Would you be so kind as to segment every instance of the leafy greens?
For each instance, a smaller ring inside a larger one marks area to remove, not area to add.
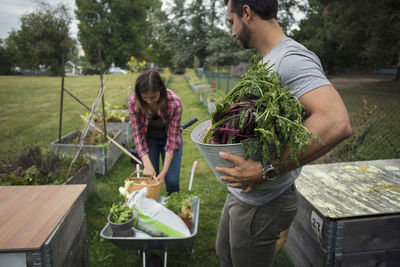
[[[303,122],[307,115],[305,109],[295,96],[291,94],[287,86],[282,86],[281,80],[277,73],[273,71],[269,62],[260,62],[254,54],[254,61],[252,66],[234,88],[221,100],[216,103],[216,110],[212,115],[212,125],[203,138],[203,143],[217,143],[221,144],[242,143],[246,159],[260,156],[263,162],[269,162],[272,157],[276,159],[278,164],[284,151],[290,149],[289,160],[294,160],[298,165],[298,156],[307,149],[313,139],[323,141],[304,126]]]

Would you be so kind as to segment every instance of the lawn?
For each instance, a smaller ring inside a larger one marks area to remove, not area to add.
[[[0,159],[7,158],[7,151],[11,149],[18,149],[27,144],[31,144],[35,143],[42,147],[47,147],[50,143],[58,138],[59,130],[59,125],[61,86],[61,78],[53,77],[17,76],[0,76],[0,122],[1,127],[0,136]],[[99,89],[99,76],[87,76],[83,77],[66,77],[64,87],[88,106],[91,107]],[[106,82],[105,101],[114,104],[121,104],[127,102],[128,94],[128,88],[133,82],[134,77],[130,75],[110,75]],[[83,126],[83,122],[78,115],[88,112],[84,107],[65,93],[63,107],[62,136],[74,130]]]
[[[37,144],[46,149],[52,141],[58,138],[61,79],[52,77],[0,76],[0,110],[3,114],[1,124],[0,139],[1,159],[7,158],[8,151],[12,153],[27,144]],[[168,253],[168,266],[218,266],[215,250],[215,241],[219,219],[227,191],[225,187],[219,183],[190,138],[190,132],[183,132],[183,157],[180,178],[182,191],[187,190],[190,173],[194,161],[198,160],[198,166],[196,170],[192,189],[196,192],[200,200],[200,209],[199,228],[195,240],[195,250],[193,254],[186,251],[173,250]],[[89,243],[89,250],[90,264],[94,266],[141,266],[141,258],[136,251],[121,249],[101,238],[100,232],[107,222],[106,218],[111,204],[122,200],[118,191],[119,186],[123,186],[123,180],[133,172],[135,167],[131,162],[129,157],[123,154],[111,171],[106,176],[96,176],[97,193],[93,194],[86,203],[86,214]],[[168,87],[176,91],[183,101],[183,122],[195,117],[203,121],[210,118],[207,109],[193,93],[184,77],[177,75],[170,79]],[[99,76],[87,76],[83,77],[65,77],[65,88],[74,94],[87,105],[91,107],[99,88]],[[126,104],[131,86],[135,78],[128,75],[110,75],[106,83],[105,101],[112,104]],[[68,95],[64,95],[64,100],[62,136],[73,130],[85,126],[78,115],[88,111]],[[278,258],[275,266],[292,266],[284,251]],[[162,194],[166,194],[164,188]],[[159,253],[158,250],[151,253]],[[195,125],[188,128],[193,129]]]
[[[58,138],[60,106],[60,93],[61,79],[53,77],[0,76],[0,126],[0,160],[6,159],[8,154],[29,144],[37,144],[44,149],[48,148],[50,143]],[[380,84],[371,84],[354,87],[348,86],[337,87],[344,100],[358,134],[356,138],[334,156],[345,158],[352,154],[351,160],[362,160],[400,157],[399,140],[400,136],[399,117],[400,104],[398,90],[388,89]],[[190,132],[183,132],[183,155],[180,179],[182,192],[187,189],[192,163],[197,160],[199,164],[195,173],[193,188],[200,199],[200,209],[199,228],[195,240],[195,251],[192,255],[186,251],[169,251],[168,256],[169,266],[218,266],[215,250],[215,241],[219,218],[226,194],[226,188],[217,181],[210,168],[190,139]],[[97,193],[92,195],[86,204],[86,212],[89,247],[90,264],[94,266],[141,266],[141,258],[136,251],[118,248],[100,237],[100,232],[107,222],[107,215],[112,203],[122,200],[117,190],[135,169],[129,157],[123,154],[117,163],[107,175],[96,177]],[[195,117],[203,121],[211,118],[206,109],[192,91],[183,76],[175,75],[169,81],[168,87],[176,91],[183,101],[183,122]],[[65,87],[91,108],[99,89],[99,76],[65,77]],[[115,105],[121,105],[126,103],[136,76],[128,75],[110,75],[106,82],[105,101]],[[79,115],[88,112],[85,108],[65,93],[64,98],[62,136],[84,125]],[[284,251],[277,258],[275,266],[292,266]],[[398,84],[385,85],[397,88]],[[378,93],[382,87],[383,93]]]

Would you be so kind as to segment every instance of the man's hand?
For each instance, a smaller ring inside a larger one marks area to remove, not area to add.
[[[236,166],[232,168],[220,167],[216,167],[216,171],[222,173],[221,180],[228,182],[228,186],[236,188],[243,188],[245,193],[251,192],[255,186],[259,185],[264,181],[262,178],[262,166],[260,162],[256,161],[250,159],[246,160],[242,157],[233,155],[229,153],[225,152],[220,152],[219,156],[224,159],[232,162]]]

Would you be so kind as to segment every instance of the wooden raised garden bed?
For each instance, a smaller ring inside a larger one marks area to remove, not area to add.
[[[107,131],[121,131],[122,138],[121,139],[127,143],[128,143],[133,140],[132,137],[132,130],[130,121],[126,122],[119,122],[107,121],[106,123]],[[100,125],[97,125],[97,127],[101,128]]]
[[[89,195],[94,192],[96,188],[95,182],[94,161],[84,157],[79,157],[71,167],[72,158],[67,157],[63,157],[51,151],[44,151],[39,146],[33,145],[25,146],[21,151],[15,151],[9,156],[8,160],[3,161],[3,163],[0,167],[0,185],[4,186],[13,185],[50,185],[83,184],[87,185],[84,192],[85,201]]]
[[[81,149],[81,154],[86,154],[92,158],[94,162],[94,169],[95,173],[99,174],[104,175],[111,169],[116,162],[120,156],[122,152],[116,145],[109,141],[105,142],[105,143],[96,145],[88,144],[84,144]],[[62,137],[60,143],[58,140],[54,141],[50,144],[50,149],[55,152],[63,154],[63,155],[75,153],[79,145],[73,141],[79,139],[81,132],[80,130],[74,130],[74,131]],[[120,129],[113,135],[113,140],[120,144],[121,144],[122,140],[122,135]],[[89,135],[93,133],[88,133]]]
[[[86,185],[62,185],[42,186],[0,186],[0,193],[0,262],[0,266],[89,266],[87,234],[83,193]]]
[[[290,228],[288,240],[285,246],[286,251],[296,266],[399,266],[400,258],[400,159],[387,160],[365,161],[304,166],[301,175],[296,181],[300,197],[300,206],[295,219]]]
[[[95,174],[94,167],[94,162],[95,161],[91,160],[86,165],[81,168],[66,181],[65,184],[86,184],[87,186],[85,189],[84,194],[84,198],[86,201],[90,194],[94,193],[96,190]]]

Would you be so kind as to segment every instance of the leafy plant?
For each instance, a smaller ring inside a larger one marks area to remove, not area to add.
[[[84,145],[97,145],[102,146],[106,149],[109,143],[111,143],[107,140],[108,139],[104,140],[104,134],[94,129],[93,131],[89,131],[84,140]],[[61,140],[62,145],[63,144],[79,144],[79,143],[81,136],[81,131],[77,134],[69,137],[70,138],[65,138]],[[116,136],[116,132],[114,131],[108,131],[107,135],[112,138]],[[101,122],[98,126],[99,129],[103,129],[102,123]]]
[[[253,55],[254,61],[252,66],[237,85],[220,101],[216,103],[216,110],[212,117],[212,126],[203,138],[203,142],[208,143],[242,143],[246,159],[257,155],[261,155],[263,161],[268,162],[271,157],[276,157],[278,165],[283,152],[288,149],[291,151],[289,160],[298,161],[297,157],[308,148],[313,139],[321,140],[313,134],[303,125],[303,121],[306,117],[306,111],[297,98],[290,93],[287,86],[283,87],[280,79],[277,73],[272,71],[269,62],[263,63],[258,60],[256,55]]]
[[[112,222],[117,223],[123,223],[128,221],[132,218],[133,214],[133,209],[130,208],[125,204],[121,202],[122,203],[113,203],[111,208],[110,209],[109,214],[110,212]]]
[[[129,112],[127,108],[121,105],[112,105],[109,103],[105,102],[105,105],[106,121],[113,122],[120,122],[125,123],[123,122],[129,121],[130,117],[129,116]],[[94,115],[93,119],[95,123],[99,123],[103,121],[103,116],[100,116]],[[90,115],[90,112],[87,112],[81,116],[85,117],[83,118],[89,119]]]
[[[127,62],[127,65],[131,72],[137,72],[146,69],[147,65],[147,62],[145,60],[141,61],[139,61],[133,56],[131,56],[130,61]]]
[[[18,152],[10,152],[16,155],[7,159],[9,160],[4,160],[0,166],[0,185],[36,185],[57,184],[61,184],[68,180],[67,174],[71,159],[70,157],[63,157],[50,151],[43,152],[37,145],[28,145]],[[71,169],[72,173],[74,173],[87,163],[88,159],[84,156],[80,156]]]
[[[165,206],[183,219],[183,220],[187,225],[190,228],[192,224],[192,220],[193,210],[192,203],[194,199],[195,194],[192,190],[187,192],[175,192],[170,195],[166,200],[165,202]]]

